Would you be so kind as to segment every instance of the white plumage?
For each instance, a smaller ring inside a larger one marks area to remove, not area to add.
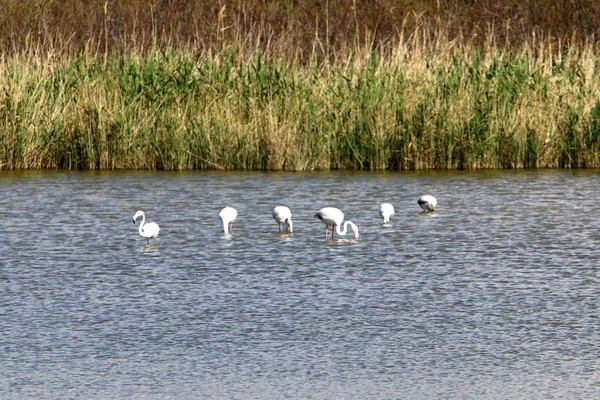
[[[224,233],[227,234],[231,233],[233,225],[238,215],[237,211],[232,207],[225,207],[220,211],[219,216],[222,222],[223,226]]]
[[[342,211],[336,208],[332,207],[325,207],[318,211],[315,215],[315,217],[319,218],[322,222],[326,224],[325,238],[328,238],[329,227],[332,227],[332,231],[331,238],[333,239],[334,230],[338,235],[345,235],[347,232],[347,228],[349,224],[351,228],[355,239],[358,239],[359,237],[358,227],[354,223],[350,221],[344,221],[344,215]],[[343,230],[340,229],[343,224]]]
[[[133,215],[132,220],[135,225],[137,218],[142,217],[141,225],[140,223],[139,228],[139,235],[147,239],[147,245],[150,238],[156,239],[160,231],[159,225],[153,222],[146,223],[146,219],[144,211],[139,210]]]
[[[434,212],[437,205],[437,201],[436,198],[430,195],[423,195],[425,196],[421,196],[418,200],[418,204],[422,207],[421,208],[427,212]]]
[[[292,215],[291,211],[288,207],[284,206],[276,206],[273,210],[272,216],[278,224],[279,228],[280,233],[283,224],[283,231],[287,233],[293,233],[293,228]]]
[[[390,224],[390,220],[391,218],[395,213],[395,211],[393,205],[389,203],[384,203],[380,205],[379,213],[380,215],[383,219],[383,224]]]

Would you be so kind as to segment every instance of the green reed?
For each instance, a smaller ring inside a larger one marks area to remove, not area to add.
[[[44,168],[88,169],[239,169],[272,170],[363,169],[455,169],[555,167],[600,167],[599,152],[600,120],[598,57],[592,46],[581,45],[562,53],[547,43],[530,43],[511,50],[470,48],[448,41],[418,42],[415,34],[408,43],[400,40],[388,49],[366,47],[346,50],[343,57],[323,59],[301,64],[267,51],[245,52],[231,45],[216,53],[197,54],[182,49],[103,56],[56,57],[35,52],[5,58],[0,65],[0,165],[5,169]]]

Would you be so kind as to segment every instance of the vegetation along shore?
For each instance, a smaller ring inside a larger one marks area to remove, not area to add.
[[[237,1],[62,1],[25,0],[6,3],[0,21],[0,168],[5,169],[163,169],[316,170],[341,169],[391,170],[504,168],[565,168],[600,167],[600,91],[599,60],[600,6],[593,1],[521,2],[415,1],[299,1],[281,2]]]

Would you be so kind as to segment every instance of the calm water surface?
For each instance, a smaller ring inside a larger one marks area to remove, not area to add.
[[[596,398],[600,392],[600,275],[599,170],[447,173],[135,173],[4,172],[0,174],[0,355],[0,392],[3,399],[48,398],[374,399],[491,398]],[[312,215],[323,206],[336,206],[360,227],[361,241],[352,240],[350,235],[325,241],[323,224]],[[130,218],[139,208],[162,227],[156,245],[147,245]],[[270,210],[281,203],[293,210],[295,233],[280,236]],[[232,236],[223,236],[217,214],[227,204],[239,211]],[[425,192],[436,196],[439,204],[435,214],[422,214],[415,200]],[[383,227],[377,211],[381,202],[392,202],[397,210],[391,227]]]

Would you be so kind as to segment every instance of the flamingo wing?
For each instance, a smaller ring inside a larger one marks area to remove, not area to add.
[[[336,208],[332,207],[325,207],[318,211],[314,216],[318,218],[325,224],[331,226],[341,225],[344,219],[344,215],[342,211]]]
[[[418,199],[418,203],[421,207],[424,210],[430,212],[434,211],[437,204],[437,200],[433,196],[429,195],[424,195]]]
[[[151,222],[145,224],[142,229],[142,236],[148,238],[156,238],[160,232],[160,228],[158,224],[153,222]]]

